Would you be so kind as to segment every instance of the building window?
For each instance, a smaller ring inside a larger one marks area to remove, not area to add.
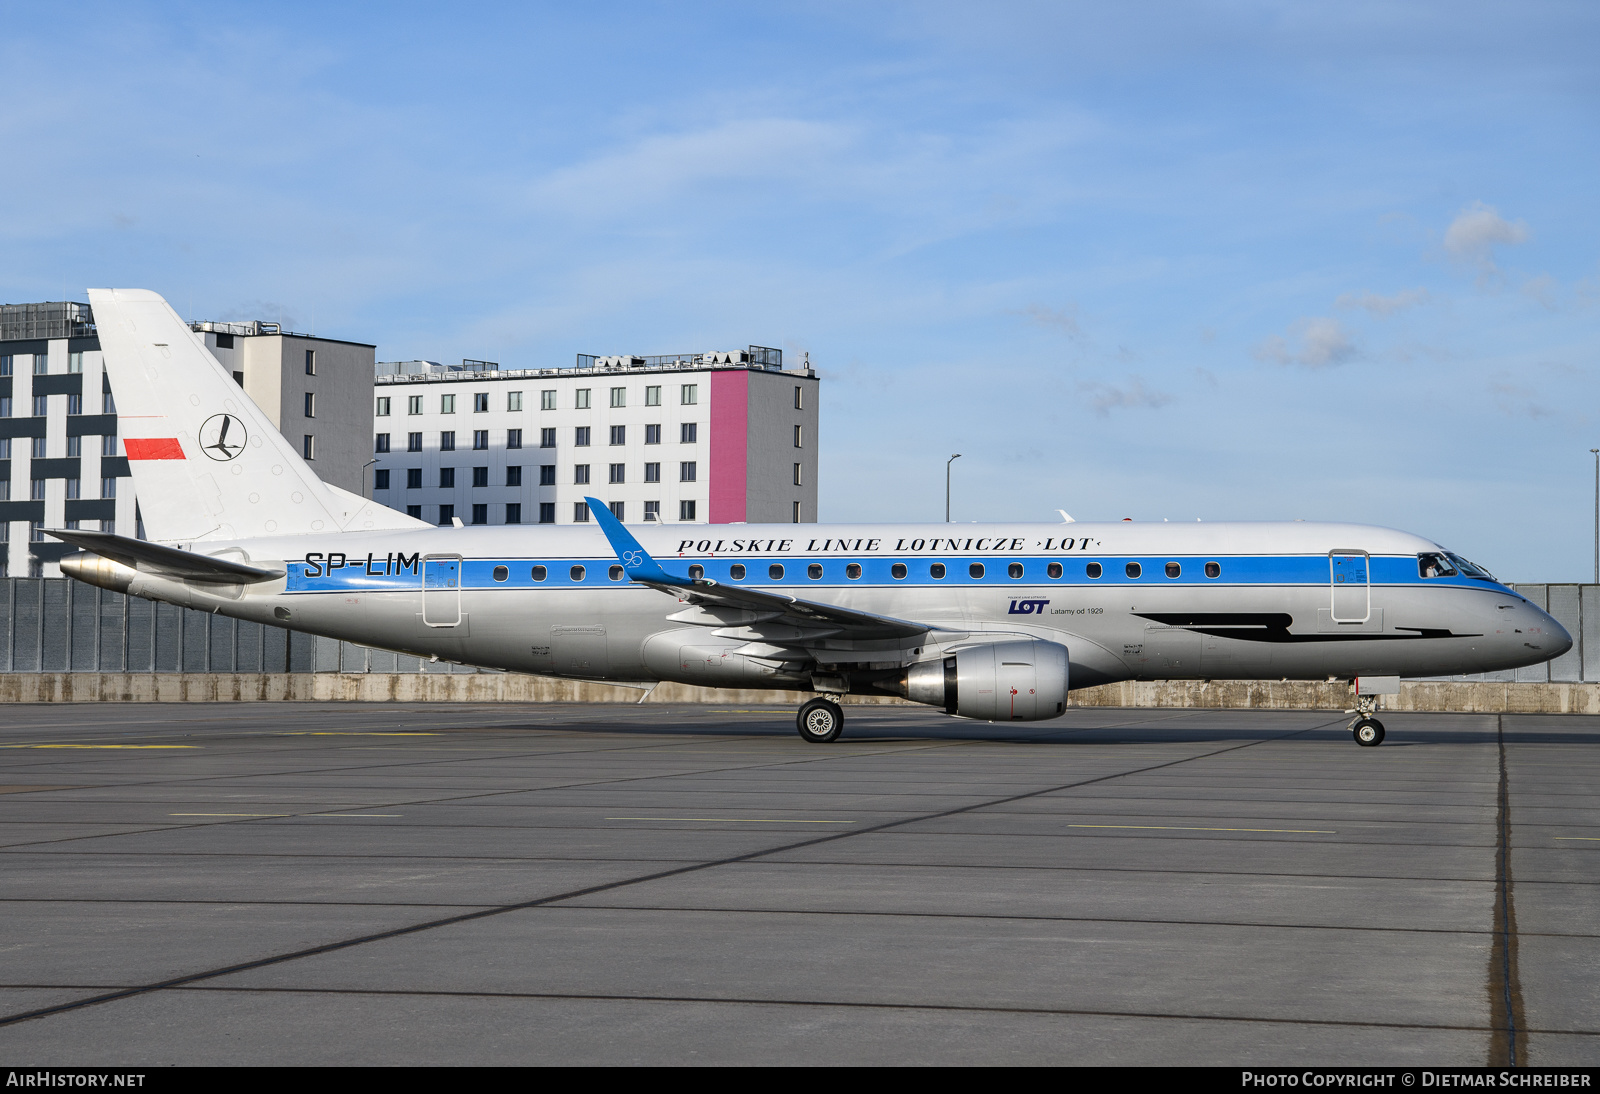
[[[48,396],[44,395],[35,395],[33,398],[33,415],[40,417],[48,415]]]
[[[644,522],[660,522],[660,501],[646,501],[644,504]]]
[[[552,427],[541,429],[541,442],[540,447],[548,449],[556,447],[556,436],[557,430]]]
[[[539,524],[555,524],[555,503],[551,502],[540,503],[539,512]]]
[[[652,462],[644,464],[644,481],[647,483],[656,483],[660,482],[660,468],[661,466],[659,462]]]
[[[659,406],[661,403],[661,386],[647,386],[645,389],[645,406]]]
[[[474,401],[474,412],[479,413],[488,412],[489,408],[489,397],[488,393],[475,393],[473,397]]]
[[[422,442],[423,434],[420,432],[409,432],[408,439],[407,452],[421,452],[423,447]]]
[[[310,418],[315,418],[315,394],[308,392],[304,394],[304,416]]]
[[[626,427],[622,425],[614,425],[610,427],[610,444],[614,447],[626,444]]]
[[[390,489],[390,469],[376,469],[374,473],[374,490],[386,490]]]
[[[455,451],[455,431],[442,431],[440,435],[440,451]]]
[[[11,456],[11,438],[7,437],[0,437],[0,459],[9,459]],[[0,526],[4,526],[6,522],[0,520]]]
[[[313,349],[308,349],[304,351],[305,355],[304,369],[306,375],[316,375],[316,351]]]
[[[421,468],[409,468],[407,471],[407,489],[421,489],[423,485],[422,479],[423,471]]]
[[[387,433],[380,433],[376,435],[374,452],[380,454],[389,453],[391,450],[391,434]]]
[[[680,482],[693,482],[697,481],[697,465],[695,461],[686,461],[680,463]]]
[[[441,403],[440,414],[454,414],[456,397],[454,394],[441,395]]]
[[[113,394],[110,392],[102,392],[102,414],[113,414],[117,413]]]
[[[794,387],[794,409],[803,409],[803,388],[798,385]]]
[[[579,464],[574,466],[574,484],[579,485],[589,484],[590,480],[590,465],[586,464]]]
[[[575,390],[575,409],[590,409],[590,389],[585,388]]]
[[[522,522],[521,517],[521,509],[522,507],[520,503],[507,503],[506,508],[505,524],[519,524]]]
[[[114,477],[105,477],[101,479],[100,495],[102,499],[110,500],[116,498],[116,489],[117,479]]]
[[[793,466],[793,485],[803,485],[803,475],[802,471],[803,465],[796,462]]]
[[[67,394],[67,415],[82,415],[82,398],[81,394]]]
[[[391,397],[379,397],[376,400],[375,416],[390,416],[391,412]]]
[[[657,424],[655,425],[646,425],[645,430],[645,445],[661,444],[661,426]]]
[[[65,480],[65,488],[66,492],[65,497],[69,500],[75,500],[81,498],[81,480],[78,478],[69,478]]]
[[[315,459],[315,437],[312,435],[303,435],[303,457],[309,461]]]
[[[218,333],[215,337],[216,348],[223,349],[235,349],[234,335]]]
[[[33,357],[33,373],[36,375],[43,375],[48,373],[48,359],[46,354],[35,354]]]
[[[793,428],[794,435],[793,440],[793,446],[796,448],[803,448],[803,426],[797,423]]]
[[[581,447],[590,446],[591,428],[587,427],[575,427],[575,438],[574,442],[575,446]]]
[[[30,483],[30,500],[41,501],[45,499],[46,487],[47,480],[42,478],[33,478]]]
[[[489,445],[488,434],[488,430],[475,430],[473,433],[473,450],[479,451],[488,449]]]
[[[77,458],[81,457],[82,440],[81,436],[70,436],[66,438],[66,456],[70,458]]]
[[[442,526],[453,524],[455,517],[453,504],[442,504],[439,508],[439,518],[437,523]]]
[[[522,449],[522,431],[519,427],[518,429],[509,429],[507,432],[507,449]]]
[[[682,522],[693,522],[696,518],[696,505],[695,501],[690,500],[680,501],[679,511],[679,520]]]
[[[488,477],[488,467],[484,466],[482,467],[474,467],[472,470],[472,484],[473,488],[485,488],[489,486]]]
[[[613,484],[620,484],[625,482],[625,464],[621,463],[613,463],[609,465],[609,482]]]
[[[13,416],[13,397],[9,396],[0,397],[0,418],[8,418]]]
[[[795,500],[792,504],[792,523],[801,523],[801,502]],[[901,573],[896,576],[904,577],[904,567],[900,567]]]
[[[614,501],[609,503],[609,508],[613,516],[620,522],[624,520],[625,503],[621,501]]]
[[[574,523],[587,523],[590,519],[589,505],[584,502],[574,503]]]
[[[556,465],[540,465],[540,480],[539,485],[544,486],[552,486],[556,485]]]
[[[13,355],[0,355],[0,376],[9,376],[13,374]]]
[[[232,377],[237,386],[243,388],[245,380],[243,371],[235,371],[232,373]]]
[[[420,395],[408,396],[408,415],[419,415],[423,414],[423,401],[424,397]]]
[[[36,437],[31,439],[31,456],[35,459],[47,458],[47,442],[45,437]]]
[[[454,488],[455,484],[454,467],[444,467],[439,469],[438,486],[441,488]]]
[[[43,528],[43,522],[39,521],[29,521],[29,541],[42,542],[45,538]],[[31,571],[30,576],[43,576],[39,573],[32,573]]]
[[[472,505],[472,516],[471,523],[474,525],[486,525],[488,522],[488,505],[485,503],[477,503]]]
[[[540,392],[541,400],[541,410],[553,410],[558,408],[556,403],[557,393],[555,390],[543,390]]]
[[[115,534],[115,529],[116,523],[114,519],[105,519],[100,522],[100,530],[109,534]]]
[[[697,404],[697,385],[691,384],[681,385],[680,392],[681,405],[693,405]]]
[[[610,406],[614,408],[626,407],[626,387],[612,387],[610,390]]]
[[[117,437],[114,435],[102,435],[101,456],[117,456]]]
[[[520,487],[522,484],[522,468],[519,464],[518,466],[509,466],[505,468],[505,485],[509,487]]]
[[[523,393],[520,391],[507,392],[507,402],[506,409],[510,412],[520,412],[523,408]]]
[[[680,426],[680,443],[687,444],[697,443],[697,423],[682,423]]]

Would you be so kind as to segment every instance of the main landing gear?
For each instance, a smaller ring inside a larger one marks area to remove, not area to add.
[[[797,728],[802,739],[810,743],[828,743],[838,738],[842,732],[843,720],[842,708],[830,698],[820,697],[809,701],[800,708],[797,718]]]
[[[1377,705],[1376,696],[1363,695],[1356,698],[1356,717],[1349,725],[1356,743],[1364,747],[1375,747],[1383,742],[1385,735],[1384,725],[1373,716]]]

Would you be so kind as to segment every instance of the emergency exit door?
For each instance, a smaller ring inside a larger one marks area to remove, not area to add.
[[[1371,614],[1370,581],[1370,559],[1366,552],[1353,550],[1345,551],[1330,551],[1331,618],[1334,623],[1360,623],[1368,621]]]
[[[423,561],[423,620],[426,625],[436,627],[453,627],[459,625],[461,617],[461,556],[426,556]]]

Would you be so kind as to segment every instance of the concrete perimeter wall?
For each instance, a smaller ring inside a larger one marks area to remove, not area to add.
[[[801,693],[707,688],[665,682],[652,690],[508,673],[462,675],[395,673],[39,673],[0,674],[0,704],[44,702],[217,702],[239,701],[548,703],[567,702],[628,703],[635,702],[797,706],[810,696]],[[1293,709],[1341,711],[1350,706],[1350,688],[1342,684],[1267,681],[1177,682],[1127,682],[1072,692],[1074,707]],[[1483,682],[1406,682],[1398,696],[1382,696],[1381,708],[1395,711],[1453,711],[1483,713],[1559,713],[1600,714],[1600,684]],[[849,705],[914,705],[894,697],[849,696]]]

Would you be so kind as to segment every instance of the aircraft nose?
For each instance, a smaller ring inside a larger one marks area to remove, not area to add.
[[[1544,611],[1536,609],[1537,615],[1541,617],[1541,623],[1544,639],[1542,652],[1552,659],[1569,651],[1574,646],[1574,639],[1562,624]]]

